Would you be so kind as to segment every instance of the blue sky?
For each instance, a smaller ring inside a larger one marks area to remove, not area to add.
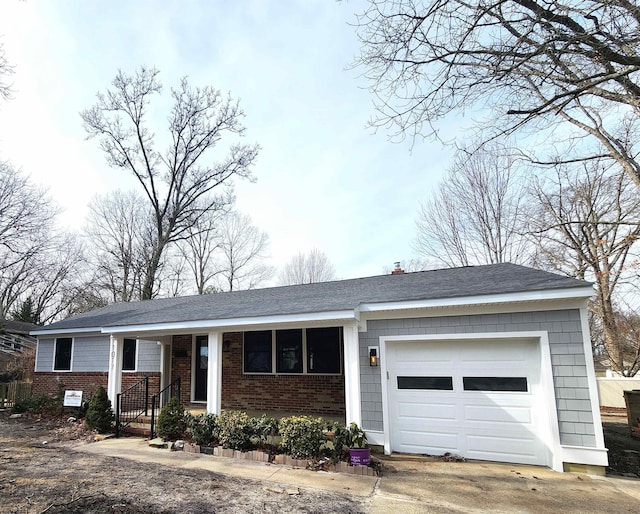
[[[13,100],[0,105],[0,158],[10,160],[47,188],[64,210],[60,220],[64,225],[81,228],[91,196],[112,190],[136,188],[134,181],[122,171],[109,168],[95,141],[86,141],[78,112],[93,105],[96,92],[105,90],[119,68],[132,73],[138,65],[156,66],[167,90],[186,74],[193,85],[209,84],[238,98],[246,114],[247,140],[259,143],[262,148],[254,171],[256,182],[238,181],[235,185],[238,210],[251,216],[256,226],[269,234],[271,263],[277,267],[298,252],[318,248],[328,255],[341,279],[379,274],[395,262],[413,257],[414,219],[420,202],[429,194],[448,165],[452,151],[433,142],[392,143],[384,132],[374,134],[365,124],[373,114],[372,99],[357,71],[346,69],[360,49],[353,24],[355,12],[362,10],[362,2],[324,0],[230,2],[129,1],[3,0],[0,10],[0,31],[7,57],[15,67]],[[154,127],[160,136],[166,125],[163,109],[169,104],[159,103]],[[455,135],[456,126],[443,125],[444,137]]]

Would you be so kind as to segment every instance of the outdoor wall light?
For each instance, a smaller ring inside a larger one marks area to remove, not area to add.
[[[379,361],[378,348],[376,347],[369,347],[369,365],[372,367],[376,367],[379,365]]]

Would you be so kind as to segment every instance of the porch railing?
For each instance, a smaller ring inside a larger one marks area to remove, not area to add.
[[[156,395],[151,396],[151,417],[150,438],[152,439],[156,437],[157,433],[157,419],[161,410],[168,402],[170,398],[175,397],[180,401],[181,395],[181,385],[180,376],[177,379],[167,386]]]
[[[147,376],[116,396],[116,431],[116,437],[119,437],[123,429],[140,417],[148,415],[149,401],[149,377]]]

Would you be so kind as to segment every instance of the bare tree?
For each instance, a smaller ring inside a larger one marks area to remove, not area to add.
[[[98,94],[98,103],[81,114],[88,137],[97,137],[110,165],[131,172],[140,184],[152,210],[155,230],[151,255],[142,286],[142,299],[153,297],[158,270],[165,250],[171,244],[187,237],[189,229],[204,212],[223,208],[229,200],[227,196],[211,194],[220,186],[228,183],[234,176],[250,177],[250,169],[258,153],[258,146],[236,143],[228,145],[226,156],[218,161],[212,160],[212,155],[226,134],[244,135],[245,130],[241,122],[244,115],[237,102],[209,86],[202,88],[192,88],[185,77],[177,88],[171,90],[173,106],[168,116],[170,143],[165,151],[159,150],[154,131],[149,127],[148,108],[152,97],[162,91],[157,70],[142,67],[132,76],[119,71],[106,94]]]
[[[523,216],[525,207],[524,188],[516,170],[513,156],[509,149],[495,143],[483,147],[471,155],[466,151],[458,151],[452,165],[435,195],[422,203],[416,222],[417,233],[413,246],[420,256],[428,261],[451,267],[504,262],[525,262],[528,258],[528,241],[524,235]]]
[[[6,163],[0,163],[0,317],[4,318],[31,297],[32,309],[41,322],[46,322],[56,317],[64,309],[63,290],[74,279],[77,268],[82,259],[82,249],[73,235],[58,233],[54,225],[57,209],[47,195],[45,190],[32,184],[28,177]]]
[[[5,99],[5,100],[10,98],[12,92],[10,83],[6,82],[6,76],[13,73],[13,66],[11,66],[6,58],[4,49],[4,45],[0,43],[0,98]]]
[[[640,9],[636,3],[625,0],[577,0],[572,2],[531,0],[491,0],[487,2],[395,0],[371,0],[368,9],[359,17],[358,30],[363,47],[355,65],[363,66],[376,100],[379,116],[371,123],[389,128],[397,135],[436,134],[434,122],[455,110],[468,109],[481,104],[501,119],[499,126],[503,132],[510,133],[533,123],[540,129],[554,127],[560,120],[597,143],[640,187],[640,165],[637,147],[637,128],[640,111]],[[561,157],[554,157],[550,163],[600,157],[571,139],[568,148],[577,152],[571,156],[565,147]],[[496,132],[484,132],[488,139]],[[489,122],[496,127],[492,113]]]
[[[634,377],[640,372],[640,316],[637,311],[626,306],[618,306],[615,314],[616,338],[615,346],[618,357],[623,359],[624,366],[621,370],[610,359],[604,335],[604,329],[602,319],[590,312],[590,331],[593,343],[594,353],[599,359],[601,363],[606,365],[623,376]]]
[[[221,271],[216,262],[216,256],[219,250],[220,239],[219,226],[223,211],[211,211],[206,213],[197,220],[190,229],[189,237],[181,244],[180,249],[183,257],[191,271],[196,288],[197,294],[205,294],[213,289],[212,281]]]
[[[315,248],[307,254],[300,252],[284,265],[280,272],[278,279],[280,284],[285,285],[306,284],[334,280],[336,277],[334,267],[329,260],[328,256],[323,252]]]
[[[150,265],[155,232],[152,214],[143,197],[133,192],[126,193],[116,191],[107,195],[95,197],[89,207],[88,222],[85,232],[90,244],[92,265],[94,272],[92,282],[108,293],[112,302],[138,300],[142,298],[146,270]]]
[[[273,268],[265,263],[269,242],[268,235],[253,225],[250,217],[237,212],[232,211],[227,213],[212,212],[202,217],[198,223],[191,228],[191,235],[182,246],[182,254],[192,272],[198,294],[205,294],[217,291],[229,291],[255,288],[271,278],[273,274]]]
[[[596,161],[577,170],[559,166],[553,181],[538,183],[534,188],[534,194],[539,206],[539,212],[530,218],[530,231],[540,251],[538,264],[580,278],[594,281],[596,293],[590,309],[601,325],[603,346],[613,369],[623,374],[628,374],[625,345],[628,338],[619,323],[622,319],[620,310],[616,306],[616,293],[630,276],[632,252],[640,234],[640,199],[628,176],[620,172],[619,168],[606,167]]]
[[[220,255],[218,260],[220,282],[223,290],[253,289],[271,278],[274,272],[273,268],[263,262],[267,255],[269,240],[268,235],[252,224],[252,220],[249,216],[234,212],[222,218],[220,226],[219,241],[218,246]]]

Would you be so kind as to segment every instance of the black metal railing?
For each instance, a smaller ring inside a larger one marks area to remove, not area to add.
[[[143,415],[147,417],[149,406],[149,377],[147,376],[116,396],[116,437],[119,437],[123,429]]]
[[[159,392],[158,394],[151,397],[151,419],[150,438],[152,439],[156,437],[157,425],[157,418],[161,410],[168,402],[170,398],[175,397],[180,401],[181,395],[181,385],[180,376],[178,378]]]

